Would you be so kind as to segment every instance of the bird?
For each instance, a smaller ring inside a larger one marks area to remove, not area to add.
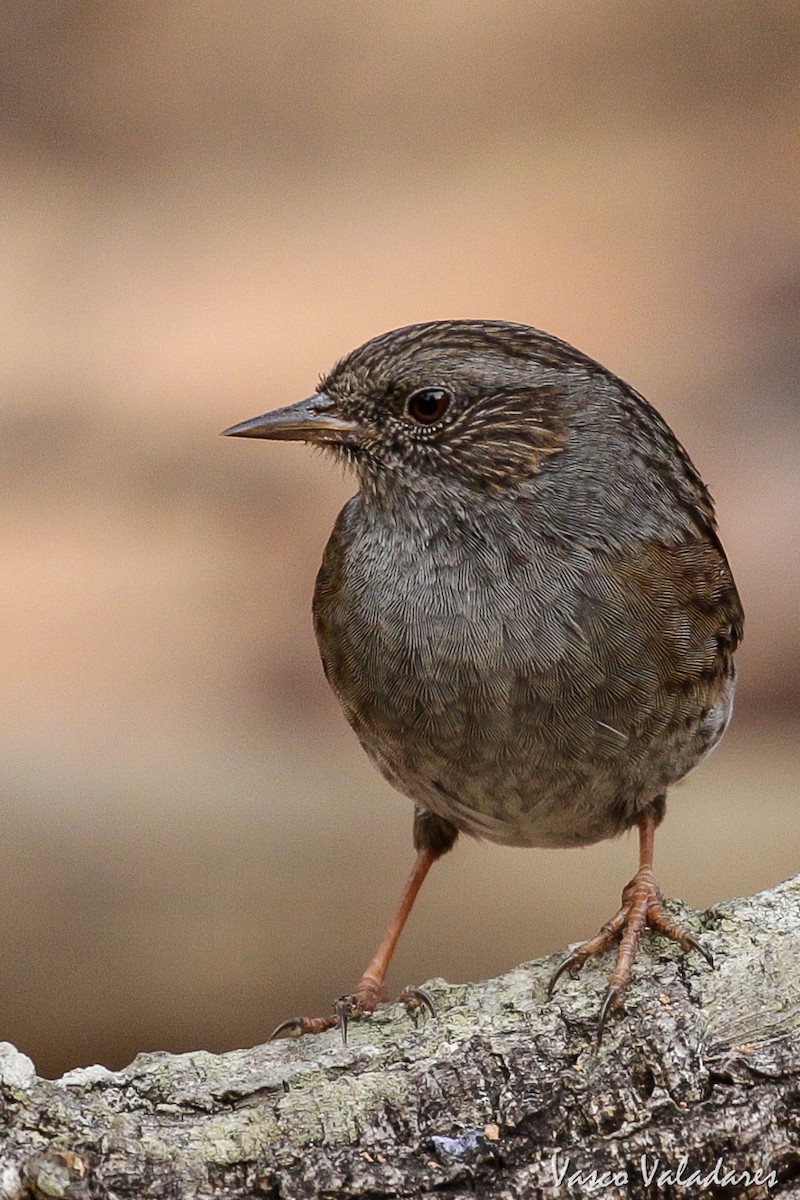
[[[325,550],[313,596],[314,626],[325,675],[366,754],[390,784],[413,803],[414,864],[382,941],[353,992],[339,998],[328,1016],[290,1018],[272,1036],[317,1033],[368,1016],[387,1000],[386,973],[398,940],[428,870],[463,834],[508,846],[560,848],[583,847],[637,828],[640,862],[611,920],[563,961],[550,980],[549,995],[565,970],[575,974],[591,957],[616,944],[616,954],[597,1019],[598,1043],[610,1012],[620,1007],[642,932],[648,929],[714,961],[692,933],[678,927],[665,907],[653,868],[654,833],[665,815],[666,793],[717,745],[731,718],[735,680],[734,653],[743,635],[743,608],[718,534],[712,497],[689,456],[661,415],[624,380],[566,342],[531,326],[497,320],[458,319],[411,324],[374,337],[341,359],[307,399],[225,429],[226,436],[304,441],[327,451],[354,471],[359,489],[340,512]],[[436,1011],[428,991],[410,987],[400,997],[410,1009]]]

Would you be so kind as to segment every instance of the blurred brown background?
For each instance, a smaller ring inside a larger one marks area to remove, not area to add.
[[[375,333],[410,321],[459,316],[501,317],[539,325],[573,342],[633,382],[672,422],[711,486],[748,615],[737,716],[721,750],[675,793],[656,852],[663,888],[698,906],[767,886],[798,870],[798,448],[800,341],[800,8],[796,3],[480,0],[389,3],[166,0],[36,3],[4,3],[0,49],[1,288],[2,622],[2,1029],[49,1075],[92,1060],[118,1067],[140,1049],[227,1048],[259,1041],[284,1015],[325,1012],[332,998],[352,987],[385,923],[411,859],[411,809],[370,768],[322,680],[308,610],[315,571],[333,518],[354,484],[301,447],[219,440],[224,426],[307,395],[335,358]],[[635,864],[632,840],[579,852],[525,852],[464,843],[433,872],[397,957],[392,984],[486,976],[589,935],[611,912]]]

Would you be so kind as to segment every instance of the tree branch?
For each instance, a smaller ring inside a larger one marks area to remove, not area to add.
[[[397,1005],[352,1028],[346,1047],[337,1032],[225,1054],[143,1054],[120,1073],[94,1067],[72,1071],[56,1082],[37,1079],[32,1062],[8,1044],[0,1046],[0,1196],[1,1200],[127,1198],[276,1198],[446,1196],[451,1198],[589,1196],[605,1197],[800,1196],[800,877],[752,898],[721,904],[702,916],[673,903],[670,909],[714,954],[716,969],[660,940],[644,938],[623,1014],[612,1014],[600,1051],[594,1048],[594,1028],[606,974],[590,963],[578,979],[565,979],[551,1002],[545,988],[556,958],[523,965],[495,981],[452,987],[438,979],[425,985],[437,1001],[439,1015],[415,1026]]]

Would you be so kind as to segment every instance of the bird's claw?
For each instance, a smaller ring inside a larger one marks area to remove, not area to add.
[[[621,997],[623,989],[620,987],[609,986],[604,997],[598,1016],[596,1031],[596,1046],[598,1050],[602,1042],[603,1035],[609,1013],[621,1003]]]
[[[357,1020],[374,1011],[378,1004],[378,997],[360,996],[355,993],[341,996],[333,1003],[334,1022],[340,1027],[343,1045],[347,1045],[347,1034],[350,1021]]]
[[[687,947],[699,953],[705,960],[712,970],[715,968],[715,962],[713,956],[710,951],[699,942],[692,934],[685,935]]]
[[[295,1017],[285,1020],[277,1025],[270,1035],[268,1041],[275,1040],[285,1033],[292,1038],[298,1038],[306,1034],[317,1034],[335,1026],[338,1022],[336,1017],[313,1018],[303,1017]]]
[[[407,986],[398,997],[398,1003],[402,1003],[408,1012],[415,1020],[422,1011],[426,1010],[431,1017],[437,1017],[436,1005],[429,993],[423,988]]]
[[[548,999],[552,997],[559,980],[564,974],[568,972],[574,977],[580,970],[587,958],[578,951],[574,951],[563,960],[552,974],[549,981],[547,991]]]

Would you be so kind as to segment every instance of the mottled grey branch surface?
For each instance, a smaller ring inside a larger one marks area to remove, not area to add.
[[[229,1053],[144,1054],[119,1073],[95,1067],[72,1071],[56,1082],[38,1079],[31,1061],[7,1044],[0,1047],[0,1198],[234,1198],[417,1197],[597,1197],[800,1196],[800,877],[752,898],[724,903],[704,914],[669,905],[715,955],[716,969],[660,940],[644,938],[623,1014],[613,1014],[599,1052],[594,1048],[594,1030],[607,964],[590,964],[547,1001],[546,984],[557,958],[523,965],[495,980],[472,985],[427,984],[440,1013],[416,1027],[396,1005],[353,1027],[347,1047],[336,1032]]]

